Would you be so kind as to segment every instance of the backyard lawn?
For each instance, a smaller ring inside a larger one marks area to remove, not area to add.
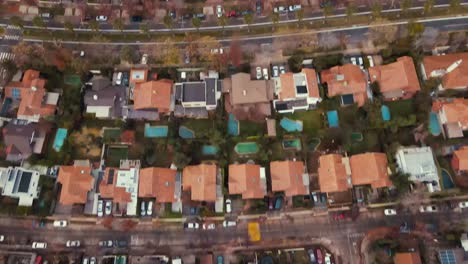
[[[209,133],[209,131],[215,128],[215,125],[214,120],[210,119],[185,119],[181,124],[181,126],[184,126],[191,130],[195,132],[195,137],[198,138]]]
[[[107,150],[107,166],[114,167],[120,167],[120,160],[128,159],[128,147],[126,146],[116,146],[118,147],[109,146]]]
[[[383,103],[386,105],[390,108],[390,110],[392,118],[395,116],[401,116],[405,117],[415,113],[414,110],[414,106],[412,98],[407,100],[402,100],[390,101]]]
[[[77,150],[79,158],[96,158],[100,157],[101,149],[100,145],[96,139],[100,136],[100,131],[98,128],[94,128],[82,127],[81,131],[76,131],[70,135],[70,136]]]
[[[103,136],[104,142],[116,142],[120,141],[121,131],[121,129],[119,128],[105,128],[104,131]]]
[[[244,120],[240,121],[240,135],[244,137],[253,136],[259,136],[264,134],[265,132],[265,124],[264,122],[260,123]]]
[[[322,111],[318,109],[314,110],[308,111],[300,111],[290,114],[285,114],[284,116],[290,119],[297,120],[301,120],[303,123],[303,133],[309,136],[317,136],[318,134],[318,129],[319,131],[322,127]],[[281,129],[283,128],[278,128]]]

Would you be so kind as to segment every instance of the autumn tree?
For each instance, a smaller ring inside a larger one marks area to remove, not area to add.
[[[46,29],[47,27],[47,26],[43,19],[39,16],[35,16],[32,21],[33,25],[40,28]]]
[[[76,36],[74,26],[70,21],[65,21],[64,24],[64,28],[71,34],[75,35],[76,38]]]
[[[449,5],[449,12],[457,13],[456,12],[460,10],[461,4],[460,0],[450,0]]]
[[[350,21],[350,20],[354,15],[355,14],[357,9],[356,10],[356,6],[352,3],[349,3],[346,8],[346,16],[348,21]]]
[[[12,16],[10,19],[10,23],[14,26],[21,28],[19,29],[24,29],[24,22],[20,17],[16,16]]]
[[[302,8],[298,10],[295,15],[297,20],[298,20],[297,26],[299,27],[301,25],[304,18],[304,8],[303,10]]]
[[[388,24],[388,20],[380,18],[376,19],[372,24],[371,22],[371,26],[369,30],[369,35],[372,40],[378,42],[385,41],[388,43],[395,41],[398,28],[396,25],[392,25]]]
[[[426,0],[423,7],[423,14],[425,14],[426,15],[431,13],[433,9],[435,0]]]
[[[249,33],[250,31],[250,27],[253,22],[254,19],[252,14],[250,13],[247,14],[243,17],[245,25],[246,24],[247,24],[248,30]]]
[[[133,63],[135,61],[136,57],[136,52],[134,48],[130,46],[126,45],[122,47],[120,51],[120,58],[121,60],[129,63]]]
[[[324,23],[326,23],[328,18],[328,17],[332,15],[334,11],[334,9],[332,5],[326,5],[323,9]]]
[[[124,27],[124,23],[122,18],[119,18],[115,19],[112,23],[112,25],[115,30],[119,30],[122,34],[123,33]],[[126,36],[125,34],[124,36]]]
[[[222,27],[223,32],[224,34],[224,29],[227,24],[228,20],[227,22],[227,17],[223,14],[220,18],[219,16],[217,23],[218,21],[218,25]]]
[[[377,19],[381,17],[382,7],[381,3],[377,1],[374,1],[371,6],[371,8],[372,16],[375,18],[373,19]]]
[[[272,23],[273,24],[272,31],[276,28],[279,22],[280,18],[279,14],[277,13],[272,13],[271,17]]]
[[[400,6],[401,6],[401,10],[404,15],[407,15],[409,11],[412,6],[413,5],[412,0],[402,0]]]
[[[150,27],[149,23],[145,22],[147,23],[141,23],[139,26],[140,32],[147,35],[148,38],[150,38]]]
[[[236,67],[240,66],[240,65],[242,61],[242,53],[239,41],[236,39],[232,41],[231,40],[230,53],[230,59],[232,64]]]
[[[99,34],[100,29],[99,24],[97,21],[93,20],[92,20],[88,22],[88,26],[89,26],[91,30],[98,34]]]
[[[196,17],[192,18],[192,25],[195,29],[196,27],[196,29],[198,33],[200,26],[201,28],[201,22],[200,18]]]

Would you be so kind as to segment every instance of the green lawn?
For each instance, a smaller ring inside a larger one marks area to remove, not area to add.
[[[182,122],[181,126],[184,126],[191,130],[195,132],[195,138],[199,138],[209,133],[209,131],[215,128],[215,125],[214,120],[208,119],[187,119]]]
[[[120,140],[121,132],[120,128],[108,128],[104,130],[103,138],[105,142],[117,142]]]
[[[285,114],[284,116],[290,119],[299,120],[303,121],[303,133],[309,136],[316,136],[318,135],[318,131],[322,128],[322,111],[318,110],[306,111],[302,111],[296,112],[292,114]]]
[[[253,136],[259,136],[264,134],[265,132],[265,124],[264,122],[260,123],[244,120],[240,121],[239,120],[240,130],[240,136],[246,137]]]
[[[384,104],[388,106],[390,109],[391,115],[392,120],[394,118],[392,117],[401,116],[406,117],[412,114],[415,114],[414,103],[412,99],[409,99],[405,100],[401,100],[385,102]]]
[[[127,159],[128,159],[128,147],[114,147],[110,146],[107,150],[107,166],[114,167],[119,167],[120,165],[120,160]]]

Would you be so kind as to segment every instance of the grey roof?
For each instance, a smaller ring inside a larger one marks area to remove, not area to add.
[[[107,78],[103,76],[99,75],[95,76],[93,76],[91,80],[88,82],[92,83],[92,89],[96,91],[102,90],[102,89],[106,88],[111,85],[111,81]]]
[[[207,78],[205,79],[206,85],[206,104],[209,105],[216,105],[216,93],[217,79],[211,78]]]
[[[182,92],[183,84],[181,83],[179,83],[175,85],[175,100],[178,101],[182,101]]]
[[[123,116],[129,119],[146,120],[159,120],[159,114],[157,110],[135,110],[132,105],[128,106],[123,107]]]
[[[184,102],[205,102],[206,98],[205,89],[205,83],[203,82],[190,82],[186,83],[183,83],[182,96],[183,103]]]
[[[13,146],[12,150],[18,153],[10,153],[13,154],[21,154],[23,158],[28,158],[32,154],[33,150],[32,145],[30,141],[34,132],[35,132],[37,127],[35,123],[24,124],[20,124],[15,120],[14,120],[6,125],[3,130],[4,141],[6,146]]]
[[[84,98],[84,102],[86,106],[105,106],[112,107],[113,110],[112,117],[122,117],[122,108],[126,103],[127,99],[125,87],[113,87],[111,86],[99,91],[90,90],[86,91]]]

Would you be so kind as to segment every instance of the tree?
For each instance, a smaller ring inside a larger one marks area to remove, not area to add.
[[[115,30],[119,30],[122,34],[123,33],[124,27],[124,23],[122,18],[119,18],[115,19],[112,23],[112,25]]]
[[[99,24],[97,21],[93,20],[92,20],[88,22],[88,26],[91,27],[89,28],[98,34],[100,29]]]
[[[188,165],[191,161],[191,157],[185,154],[184,152],[180,151],[175,151],[173,155],[173,162],[175,166],[179,169],[182,169]]]
[[[323,9],[324,22],[325,24],[327,22],[327,18],[333,14],[334,10],[334,9],[332,5],[326,5]]]
[[[171,16],[170,15],[166,15],[165,17],[164,15],[163,22],[166,27],[167,28],[172,31],[174,25],[173,24],[173,20]]]
[[[141,32],[141,33],[146,34],[149,39],[150,37],[150,27],[149,23],[141,23],[139,27],[139,28]]]
[[[192,23],[193,27],[195,27],[197,31],[198,32],[201,25],[201,21],[200,18],[196,17],[195,17],[193,18],[192,19]]]
[[[222,27],[223,32],[224,34],[224,29],[227,24],[228,20],[227,22],[227,17],[223,14],[222,16],[218,18],[218,25]]]
[[[296,15],[296,19],[298,20],[297,26],[299,27],[302,22],[304,18],[304,8],[303,10],[302,8],[298,10],[295,15]]]
[[[33,25],[40,28],[45,28],[43,29],[47,28],[46,24],[43,19],[39,16],[35,16],[32,21]]]
[[[457,13],[456,12],[460,10],[461,4],[460,0],[450,0],[449,5],[449,12]]]
[[[346,12],[347,20],[349,21],[356,12],[356,10],[357,10],[355,5],[351,3],[349,4],[348,4],[346,8]]]
[[[64,24],[64,28],[71,34],[75,34],[75,32],[74,25],[69,21],[65,21]]]
[[[410,184],[411,184],[410,179],[409,181],[410,176],[409,174],[400,172],[396,172],[396,173],[391,174],[390,178],[393,184],[398,191],[400,195],[405,193],[408,192]]]
[[[401,5],[401,9],[403,14],[406,15],[407,15],[409,10],[412,6],[412,0],[402,0]]]
[[[423,7],[423,13],[426,14],[426,15],[431,13],[434,6],[434,0],[426,0]]]
[[[394,25],[388,25],[388,20],[380,18],[376,19],[372,24],[371,22],[371,27],[369,31],[369,37],[373,40],[377,42],[380,42],[385,41],[388,43],[395,41],[397,30],[398,32],[398,26]]]
[[[250,32],[250,26],[253,22],[253,15],[250,13],[247,14],[243,17],[245,25],[246,23],[248,27],[248,32]]]
[[[382,4],[381,6],[380,2],[374,2],[373,4],[372,2],[371,8],[372,16],[376,19],[381,17],[382,8]]]
[[[131,47],[127,45],[126,45],[122,47],[120,51],[120,59],[129,63],[133,63],[136,56],[135,55],[135,50]]]
[[[303,56],[299,54],[295,54],[288,59],[288,63],[289,69],[293,72],[300,72],[302,68]]]
[[[425,28],[423,23],[413,21],[409,21],[407,25],[408,29],[408,35],[411,37],[417,37],[421,35],[423,33]]]
[[[273,23],[272,31],[274,30],[279,22],[280,17],[278,13],[272,13],[271,20],[272,18],[272,25]]]
[[[24,22],[20,17],[16,16],[12,16],[10,19],[10,23],[14,26],[21,28],[19,29],[24,29]]]

